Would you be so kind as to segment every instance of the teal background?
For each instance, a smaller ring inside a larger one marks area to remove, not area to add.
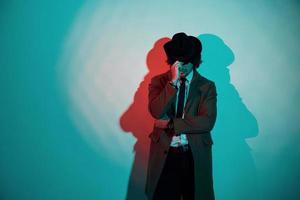
[[[68,61],[74,58],[86,34],[80,32],[79,36],[69,39],[75,29],[78,19],[90,20],[102,10],[106,14],[96,30],[100,33],[110,26],[103,26],[110,23],[122,32],[122,38],[130,39],[137,38],[139,45],[145,38],[145,54],[156,40],[162,37],[170,37],[176,32],[184,30],[202,39],[214,52],[207,51],[201,72],[216,81],[218,87],[220,114],[214,132],[214,153],[217,199],[223,200],[244,199],[254,199],[250,189],[255,183],[256,199],[299,199],[300,161],[299,134],[300,113],[298,107],[300,92],[299,70],[300,58],[299,38],[300,32],[299,16],[300,6],[297,1],[188,1],[185,5],[177,1],[154,2],[120,1],[1,1],[0,6],[0,88],[2,92],[0,96],[0,199],[125,199],[133,154],[131,150],[135,139],[128,136],[124,140],[129,149],[121,157],[97,144],[97,149],[82,135],[83,129],[79,128],[72,115],[81,115],[77,109],[71,110],[68,80],[73,80],[64,74],[73,69]],[[242,175],[245,170],[249,173],[243,179],[234,181],[226,175],[222,176],[222,172],[226,171],[230,174]],[[116,25],[125,23],[140,35],[134,35],[126,33],[127,27]],[[112,120],[115,116],[103,112],[99,119]],[[235,194],[229,192],[224,186],[237,188]],[[147,69],[144,65],[142,70],[135,69],[139,75],[143,75]],[[109,126],[104,123],[102,132],[110,132]],[[116,145],[115,152],[122,151],[122,147]],[[148,17],[134,16],[135,11]],[[77,48],[66,48],[66,43]],[[222,65],[222,70],[212,67]],[[121,12],[123,17],[114,19]],[[253,180],[249,180],[249,174],[253,175]],[[245,184],[239,184],[241,180],[246,180]],[[243,135],[235,135],[243,130]],[[128,93],[126,97],[131,98],[132,94]],[[181,11],[181,18],[176,18]],[[230,51],[221,48],[226,46]],[[86,130],[90,131],[88,123]],[[90,36],[93,40],[98,37]],[[110,141],[115,145],[115,140]],[[127,13],[131,13],[127,19]],[[108,119],[103,118],[107,114]]]

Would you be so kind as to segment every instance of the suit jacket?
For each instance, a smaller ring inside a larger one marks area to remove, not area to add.
[[[187,101],[184,110],[184,118],[174,118],[174,109],[172,109],[176,99],[176,94],[177,90],[168,83],[171,79],[171,70],[157,76],[153,77],[149,85],[148,104],[148,108],[151,115],[156,119],[169,118],[173,117],[174,126],[174,130],[166,129],[162,129],[154,127],[149,136],[151,140],[146,182],[145,191],[148,199],[152,199],[161,173],[163,168],[173,134],[182,133],[187,134],[187,138],[191,148],[194,160],[195,188],[195,199],[210,200],[214,199],[212,168],[212,147],[213,141],[210,132],[213,128],[216,120],[217,112],[217,97],[216,88],[214,82],[205,78],[195,71],[191,83]]]

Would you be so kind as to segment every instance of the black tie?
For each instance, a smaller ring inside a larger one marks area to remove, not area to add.
[[[184,104],[185,94],[185,85],[186,77],[185,79],[184,77],[180,79],[180,85],[179,94],[177,107],[177,111],[176,118],[182,118]]]

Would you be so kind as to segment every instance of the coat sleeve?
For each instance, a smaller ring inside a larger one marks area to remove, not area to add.
[[[172,102],[176,100],[176,97],[177,89],[172,86],[166,81],[166,83],[160,83],[165,81],[162,81],[158,78],[153,78],[150,83],[148,89],[148,109],[151,115],[156,119],[161,119],[171,107]]]
[[[174,127],[175,134],[183,133],[192,134],[196,133],[197,134],[201,133],[210,132],[213,128],[216,120],[217,112],[217,96],[215,84],[212,82],[208,90],[206,97],[204,97],[203,104],[202,102],[199,106],[198,114],[197,116],[193,116],[185,114],[183,119],[179,118],[175,118],[173,119]]]

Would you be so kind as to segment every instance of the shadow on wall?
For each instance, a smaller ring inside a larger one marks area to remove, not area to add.
[[[135,154],[128,185],[128,188],[126,198],[128,200],[142,200],[146,199],[145,192],[145,187],[147,171],[148,160],[150,144],[150,140],[148,136],[151,132],[153,128],[154,120],[148,111],[148,86],[150,82],[152,77],[165,72],[169,70],[169,66],[166,62],[166,56],[163,49],[163,45],[171,39],[167,38],[162,38],[156,41],[152,49],[148,52],[146,61],[148,69],[148,73],[145,75],[144,79],[140,84],[136,92],[135,93],[133,102],[124,113],[120,119],[120,124],[123,131],[127,132],[131,132],[137,140],[134,146],[134,152]]]
[[[229,200],[235,200],[242,199],[247,200],[260,199],[258,187],[256,169],[250,148],[246,142],[246,138],[252,138],[258,136],[258,126],[257,121],[250,111],[246,107],[234,86],[230,82],[230,76],[228,66],[234,62],[234,55],[231,49],[220,38],[215,35],[209,34],[204,34],[197,37],[202,41],[203,47],[202,56],[203,62],[200,68],[200,73],[204,76],[214,81],[216,84],[218,96],[217,104],[218,110],[216,123],[212,133],[214,141],[213,155],[214,183],[216,199]]]
[[[228,200],[251,199],[260,199],[257,184],[255,164],[251,154],[251,150],[245,140],[247,138],[256,137],[258,133],[258,126],[255,118],[246,107],[235,88],[230,82],[230,76],[228,67],[234,60],[234,55],[231,49],[217,36],[210,34],[203,34],[198,37],[201,41],[203,46],[202,57],[203,62],[199,68],[200,74],[214,81],[216,84],[218,96],[218,114],[216,123],[212,133],[214,141],[213,155],[214,182],[216,199]],[[146,199],[145,192],[145,185],[149,151],[150,141],[148,137],[152,130],[154,120],[148,111],[148,85],[152,77],[170,69],[166,62],[166,56],[162,46],[171,39],[167,38],[161,38],[155,43],[153,48],[148,52],[147,59],[148,72],[139,86],[134,96],[134,101],[128,108],[120,118],[120,125],[124,132],[131,132],[137,140],[133,150],[135,154],[129,179],[126,198],[128,200],[141,200]]]

